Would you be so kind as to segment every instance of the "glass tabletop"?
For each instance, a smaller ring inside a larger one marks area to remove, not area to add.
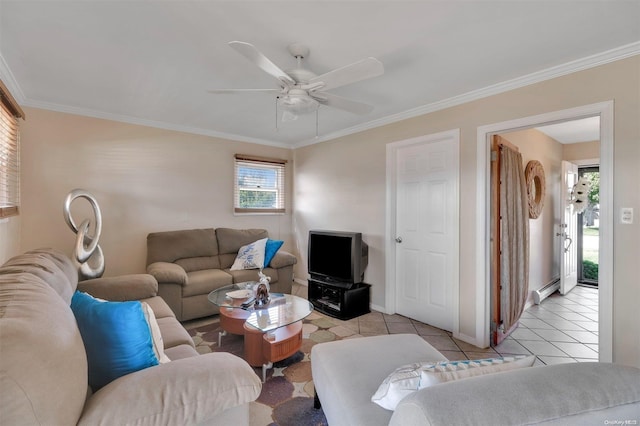
[[[212,291],[208,296],[209,301],[224,309],[242,309],[250,313],[245,323],[263,332],[268,332],[304,319],[313,311],[313,305],[306,299],[293,295],[281,293],[270,293],[270,303],[264,307],[256,308],[251,300],[254,295],[252,290],[256,282],[248,282],[235,284]]]

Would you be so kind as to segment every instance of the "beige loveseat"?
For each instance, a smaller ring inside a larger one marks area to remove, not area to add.
[[[10,259],[0,269],[0,425],[98,425],[149,424],[160,425],[215,424],[249,424],[249,402],[258,398],[262,383],[251,367],[242,359],[227,353],[198,354],[188,333],[180,324],[164,301],[156,295],[158,283],[148,274],[131,275],[78,282],[76,268],[64,254],[48,249],[28,252]],[[84,344],[70,302],[77,286],[79,290],[104,299],[116,301],[143,300],[153,309],[164,341],[165,353],[172,361],[121,376],[93,393],[88,384],[88,362]]]
[[[230,270],[241,247],[267,237],[269,233],[263,229],[204,228],[150,233],[147,238],[147,272],[155,277],[159,286],[158,294],[166,301],[180,321],[213,315],[219,312],[218,308],[206,298],[210,292],[221,287],[235,283],[258,280],[258,269]],[[293,266],[297,260],[295,256],[280,249],[263,273],[271,278],[270,285],[272,292],[291,293],[293,278]]]

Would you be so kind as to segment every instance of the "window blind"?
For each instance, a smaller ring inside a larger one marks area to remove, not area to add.
[[[236,154],[235,158],[234,211],[238,213],[285,213],[285,172],[286,160],[267,158]]]
[[[20,201],[19,138],[19,118],[24,118],[24,114],[0,80],[0,218],[17,215]]]

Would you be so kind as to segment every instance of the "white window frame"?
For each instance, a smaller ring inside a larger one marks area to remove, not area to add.
[[[235,154],[234,179],[234,213],[239,214],[282,214],[286,213],[286,193],[285,189],[286,173],[286,160],[251,156],[252,155]],[[239,186],[239,171],[241,167],[248,167],[260,169],[266,169],[276,173],[276,178],[275,187],[263,188],[258,185]],[[248,207],[240,205],[240,195],[243,190],[250,191],[255,191],[274,192],[276,197],[276,205],[272,207]]]
[[[19,119],[25,117],[24,113],[20,107],[11,95],[5,85],[0,80],[0,218],[15,216],[19,214],[20,199],[20,153],[19,144],[20,140],[19,129]]]

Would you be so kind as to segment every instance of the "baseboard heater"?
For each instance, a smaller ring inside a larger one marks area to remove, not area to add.
[[[540,289],[533,291],[534,304],[539,304],[550,295],[552,294],[560,288],[560,280],[561,279],[557,278]]]

